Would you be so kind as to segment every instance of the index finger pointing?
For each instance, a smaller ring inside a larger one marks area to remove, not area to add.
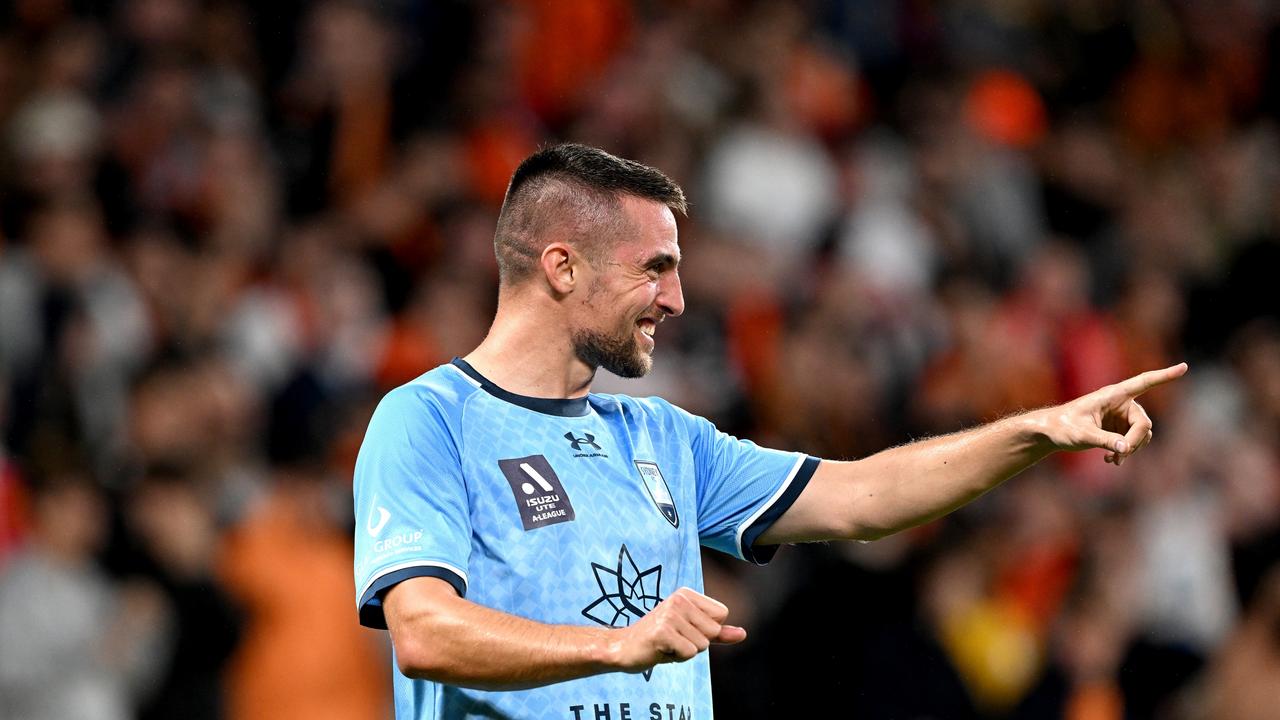
[[[1188,368],[1188,364],[1184,362],[1159,370],[1148,371],[1118,383],[1117,387],[1124,393],[1130,397],[1136,397],[1156,387],[1175,380],[1185,374]]]

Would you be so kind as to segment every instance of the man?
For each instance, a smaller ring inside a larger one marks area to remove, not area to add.
[[[499,306],[489,334],[474,352],[389,393],[372,418],[356,467],[356,584],[361,622],[390,629],[396,659],[395,700],[399,718],[530,717],[585,719],[709,718],[712,714],[706,649],[711,642],[740,643],[746,630],[725,623],[729,609],[702,593],[699,543],[762,564],[780,544],[831,539],[873,539],[936,518],[968,502],[1056,450],[1104,447],[1117,465],[1151,440],[1151,422],[1133,397],[1184,374],[1185,364],[1141,375],[1060,406],[1011,417],[977,429],[902,446],[855,462],[834,462],[761,448],[733,438],[662,400],[588,393],[598,367],[631,378],[648,372],[659,323],[683,312],[675,213],[686,211],[682,190],[658,171],[581,145],[563,145],[538,152],[519,166],[510,184],[494,237],[500,275]]]

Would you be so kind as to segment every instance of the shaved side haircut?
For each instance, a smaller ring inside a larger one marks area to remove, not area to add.
[[[621,235],[627,221],[621,210],[623,195],[629,195],[662,203],[675,212],[686,214],[687,206],[683,191],[677,184],[657,169],[581,144],[562,144],[540,150],[523,161],[515,171],[508,188],[498,220],[494,241],[501,285],[505,287],[529,278],[537,267],[543,250],[554,236],[570,243],[594,266],[603,259],[617,237]]]

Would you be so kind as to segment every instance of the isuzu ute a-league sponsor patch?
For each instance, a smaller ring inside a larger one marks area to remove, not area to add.
[[[533,455],[528,457],[498,460],[499,466],[510,485],[526,531],[575,519],[574,510],[560,480],[543,455]]]

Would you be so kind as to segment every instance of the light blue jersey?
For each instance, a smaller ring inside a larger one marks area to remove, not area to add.
[[[777,548],[755,546],[756,539],[794,502],[818,466],[814,457],[765,449],[717,431],[712,424],[659,399],[597,394],[566,400],[535,399],[506,392],[489,382],[462,360],[454,360],[387,394],[374,414],[357,461],[354,484],[356,521],[355,579],[360,622],[371,627],[386,628],[380,596],[393,585],[410,577],[429,576],[447,580],[463,597],[485,606],[543,623],[626,627],[682,585],[703,591],[699,544],[763,565]],[[445,718],[564,718],[570,720],[704,720],[713,717],[707,653],[686,662],[660,665],[646,673],[611,673],[520,691],[486,692],[409,679],[393,667],[396,713],[401,720]]]

